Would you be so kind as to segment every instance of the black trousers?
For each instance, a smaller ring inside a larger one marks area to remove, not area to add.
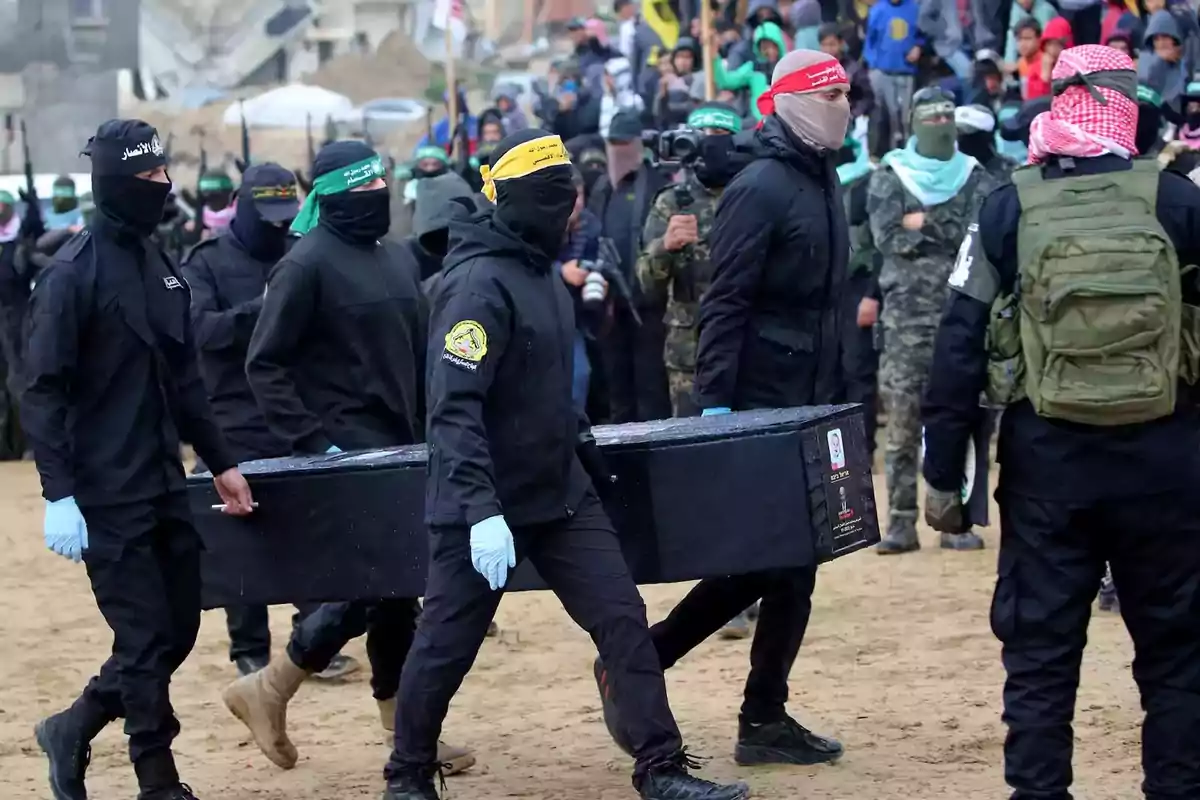
[[[112,654],[84,690],[84,700],[102,709],[110,720],[123,717],[133,762],[168,750],[180,729],[168,697],[171,677],[193,649],[200,623],[200,553],[203,546],[192,521],[185,494],[170,494],[148,502],[125,506],[81,508],[88,528],[89,546],[83,556],[97,605],[114,635]]]
[[[230,660],[235,661],[242,657],[269,659],[271,650],[271,639],[268,610],[267,606],[230,606],[225,609],[228,635],[230,639]],[[293,628],[320,607],[320,603],[296,604],[296,612],[293,616]]]
[[[1007,678],[1004,689],[1005,773],[1014,800],[1069,800],[1072,780],[1073,718],[1081,663],[1093,598],[1110,560],[1122,614],[1135,648],[1133,671],[1145,713],[1142,735],[1143,790],[1149,800],[1200,798],[1200,501],[1193,492],[1082,504],[1035,499],[1001,489],[997,494],[1002,528],[997,580],[991,612],[991,628],[1000,641]]]
[[[327,668],[332,658],[351,640],[366,633],[367,637],[366,648],[372,671],[371,683],[373,696],[380,701],[396,696],[402,669],[413,641],[415,623],[420,610],[417,600],[400,598],[371,601],[338,602],[321,604],[295,623],[287,650],[289,658],[298,666],[312,672],[320,672]]]
[[[665,682],[648,633],[645,606],[629,572],[613,528],[598,499],[589,492],[574,515],[560,522],[518,529],[513,532],[518,563],[528,557],[574,621],[591,636],[614,684],[621,687],[616,697],[639,763],[646,763],[681,749],[680,735],[667,701]],[[474,662],[504,591],[493,591],[472,566],[468,529],[434,527],[430,533],[430,566],[423,611],[412,650],[401,677],[395,744],[387,769],[388,776],[435,764],[437,743],[449,704]]]
[[[661,311],[640,310],[642,325],[638,326],[628,308],[618,303],[610,328],[600,340],[606,379],[609,392],[610,420],[615,424],[671,418],[672,411],[664,358],[665,330]]]
[[[816,565],[810,567],[762,572],[700,581],[664,620],[652,627],[651,632],[662,668],[666,670],[719,629],[729,620],[757,601],[762,600],[750,656],[751,663],[741,714],[752,723],[776,721],[786,714],[789,674],[800,649],[811,613],[811,596],[815,587]]]

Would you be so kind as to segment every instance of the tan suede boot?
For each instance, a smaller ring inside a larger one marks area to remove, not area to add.
[[[455,747],[439,740],[437,757],[438,761],[443,767],[443,775],[447,776],[460,773],[472,767],[476,761],[473,751],[466,748]],[[395,718],[397,705],[395,697],[387,700],[377,700],[383,729],[394,736]]]
[[[288,703],[309,675],[285,656],[271,660],[266,668],[237,680],[226,689],[223,696],[226,707],[247,726],[260,749],[273,763],[284,769],[294,768],[298,758],[298,752],[287,736],[286,713]]]

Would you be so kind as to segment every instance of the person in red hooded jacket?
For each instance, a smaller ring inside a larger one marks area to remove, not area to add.
[[[1040,70],[1031,70],[1027,77],[1024,100],[1028,100],[1051,95],[1051,75],[1059,56],[1063,50],[1073,46],[1073,37],[1070,23],[1062,16],[1054,18],[1047,22],[1041,38],[1041,61]]]

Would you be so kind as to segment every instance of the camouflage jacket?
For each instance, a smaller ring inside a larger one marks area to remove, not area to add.
[[[883,322],[885,326],[910,325],[937,328],[948,293],[947,281],[968,226],[975,218],[984,197],[997,183],[981,166],[975,168],[958,194],[947,202],[925,208],[903,185],[891,168],[881,166],[870,177],[868,205],[871,232],[876,246],[884,257],[879,282],[884,307]],[[902,226],[904,215],[923,211],[926,220],[920,230],[910,231]]]
[[[643,232],[643,250],[637,262],[637,276],[643,292],[648,299],[665,302],[666,343],[665,352],[666,367],[671,371],[694,372],[697,344],[697,323],[699,301],[711,282],[712,276],[708,239],[713,223],[719,192],[713,192],[693,181],[687,187],[693,202],[684,210],[680,211],[679,198],[673,186],[663,190],[654,199]],[[670,217],[681,214],[696,215],[700,241],[679,251],[672,252],[665,249],[663,241]]]

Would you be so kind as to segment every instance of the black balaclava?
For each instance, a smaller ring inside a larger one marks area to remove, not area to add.
[[[957,139],[959,151],[974,158],[982,164],[986,164],[997,155],[995,145],[993,132],[985,132],[977,131],[969,133],[960,132]]]
[[[289,232],[290,220],[285,223],[275,224],[264,220],[255,201],[252,188],[244,183],[236,198],[236,213],[230,225],[230,231],[250,256],[259,261],[272,263],[278,261],[285,254]],[[252,177],[249,170],[246,177]],[[250,170],[258,169],[257,165]]]
[[[390,189],[386,188],[356,192],[347,191],[319,196],[319,224],[347,242],[360,245],[373,245],[387,234],[390,226]],[[326,174],[378,156],[375,151],[363,142],[347,140],[330,143],[318,153],[313,166],[314,179]]]
[[[548,267],[557,256],[577,198],[577,190],[572,180],[572,172],[569,164],[544,167],[523,177],[495,181],[496,190],[494,219],[528,246],[534,257],[543,263],[538,265]],[[536,139],[553,135],[541,129],[530,129],[510,135],[500,142],[490,161],[492,170],[508,151]]]
[[[76,184],[70,176],[62,175],[55,179],[52,188],[51,208],[57,214],[64,214],[78,207],[78,198],[76,192]]]
[[[163,216],[165,203],[172,185],[135,177],[139,173],[151,171],[166,165],[165,151],[154,127],[140,120],[114,119],[101,124],[82,153],[92,160],[92,191],[96,208],[102,218],[121,231],[145,238],[153,233]]]

